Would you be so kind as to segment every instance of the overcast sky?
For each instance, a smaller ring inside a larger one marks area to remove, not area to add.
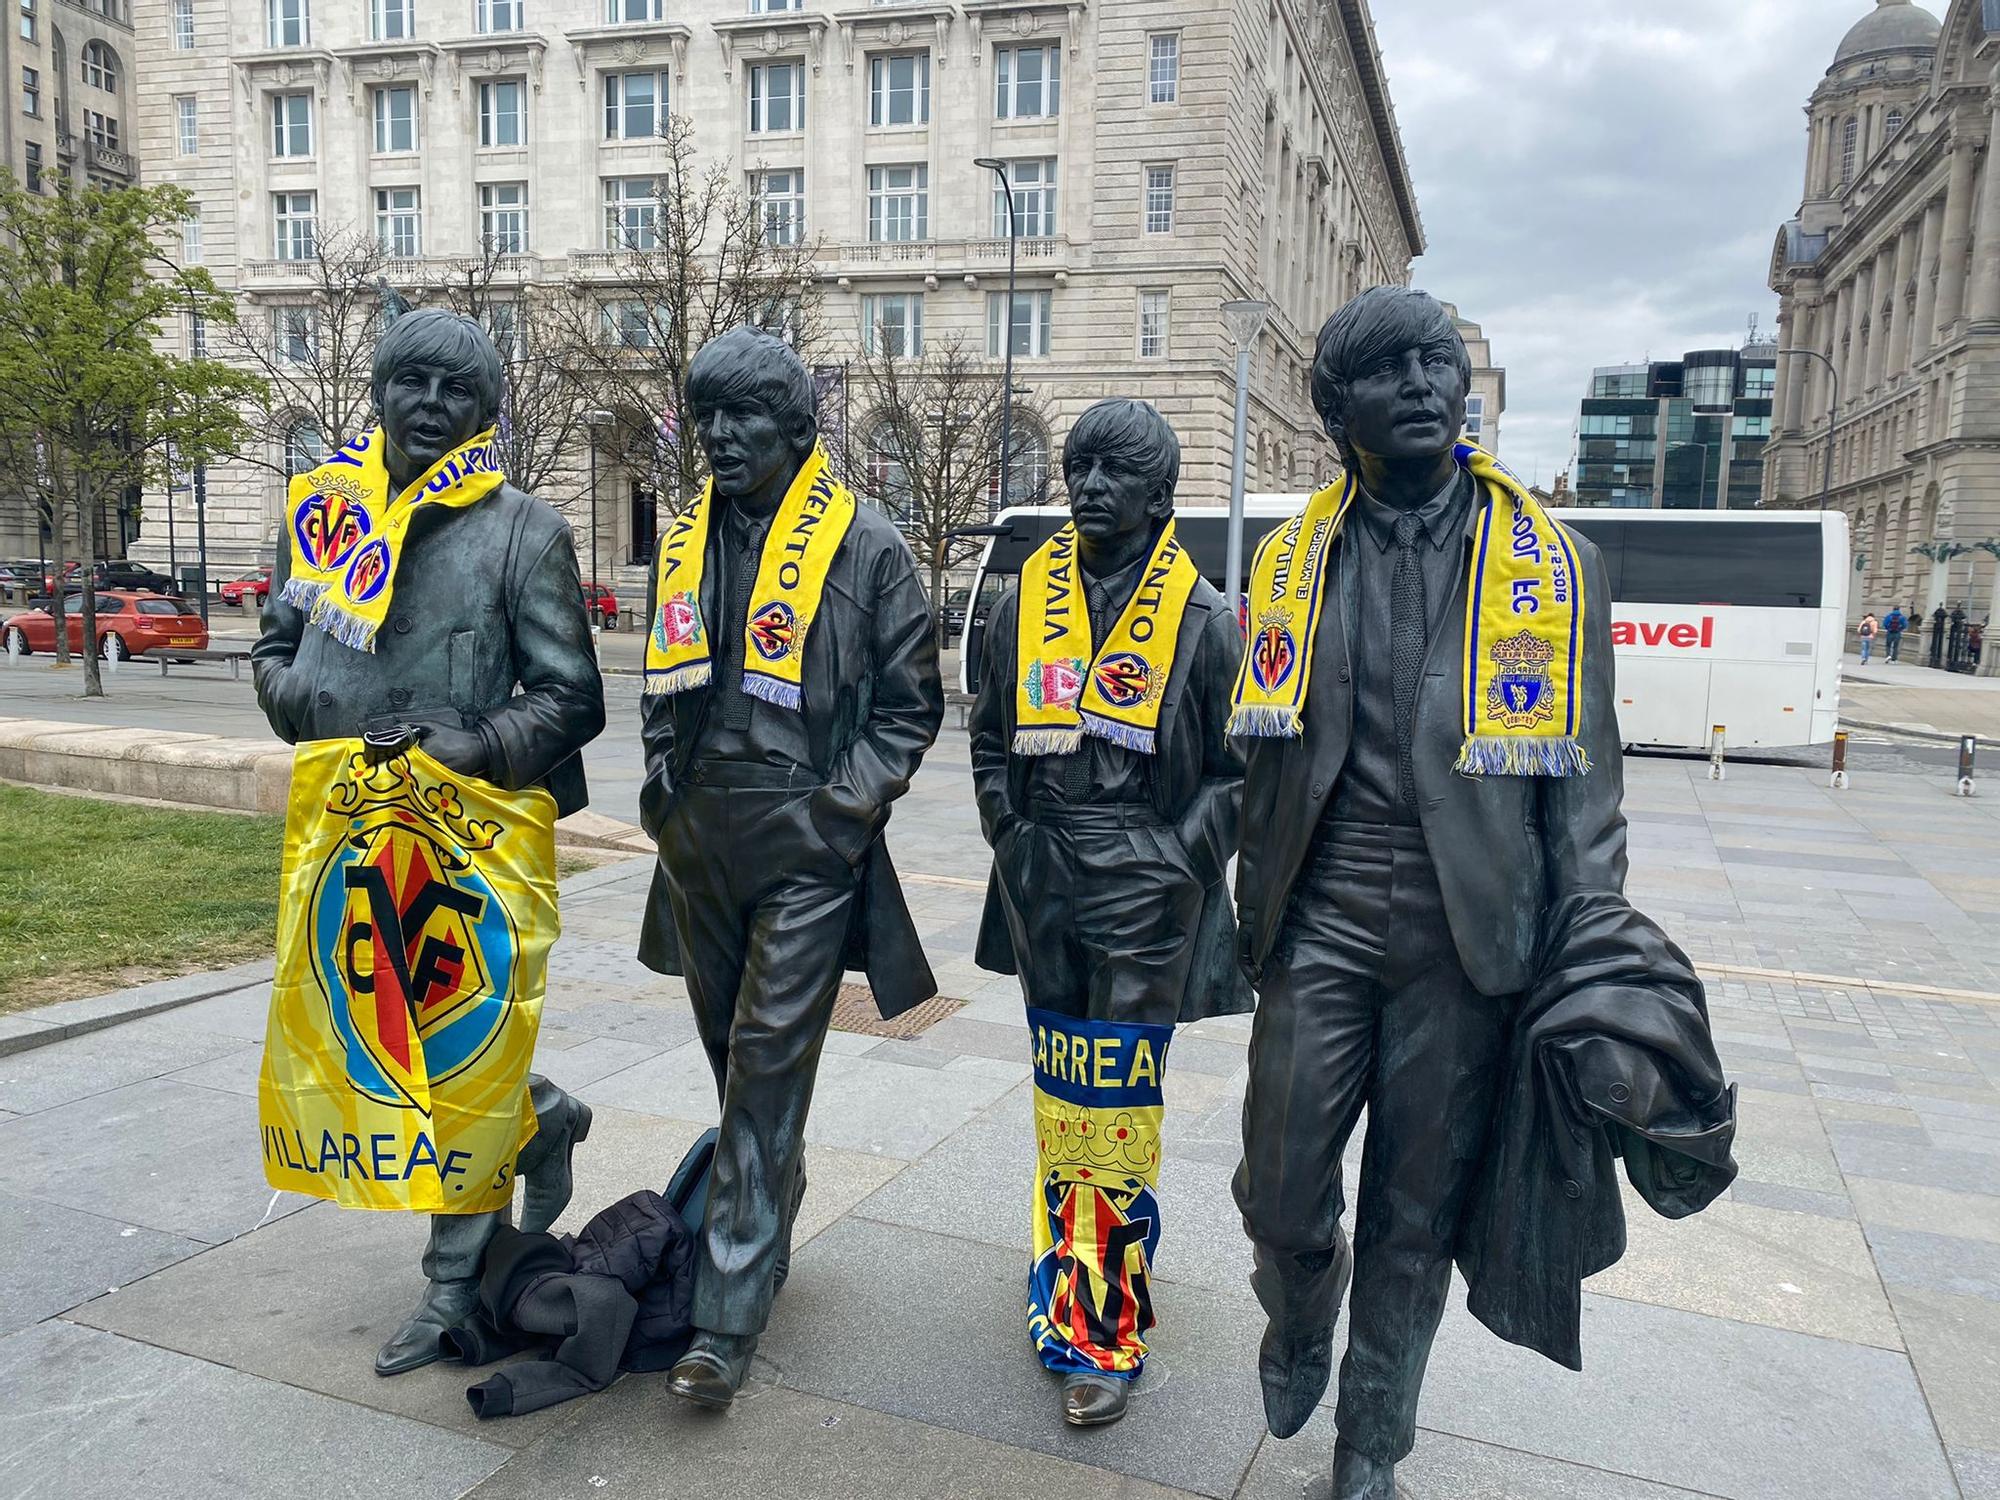
[[[1481,324],[1508,379],[1499,453],[1518,473],[1546,484],[1569,462],[1572,427],[1593,366],[1676,358],[1689,349],[1740,346],[1753,312],[1764,335],[1775,333],[1776,302],[1765,283],[1776,227],[1796,211],[1804,178],[1805,104],[1847,28],[1873,8],[1874,0],[1683,0],[1637,6],[1614,0],[1375,0],[1372,10],[1429,248],[1414,264],[1413,281]]]

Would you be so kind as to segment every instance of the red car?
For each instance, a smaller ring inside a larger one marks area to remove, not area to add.
[[[263,565],[254,571],[220,584],[217,592],[224,603],[239,604],[247,597],[252,597],[260,604],[268,599],[273,569],[271,565]]]
[[[102,655],[130,657],[150,652],[170,652],[174,649],[206,650],[210,643],[209,631],[193,604],[181,598],[134,591],[112,591],[95,595],[97,649]],[[55,625],[49,608],[37,608],[14,614],[0,622],[0,646],[17,656],[55,650]],[[82,650],[81,597],[71,595],[64,600],[65,624],[71,651]]]
[[[618,606],[616,596],[611,588],[593,580],[582,583],[583,602],[591,622],[601,624],[604,629],[616,630],[618,621]]]

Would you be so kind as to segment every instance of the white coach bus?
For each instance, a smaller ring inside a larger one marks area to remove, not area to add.
[[[1591,508],[1556,510],[1557,517],[1599,546],[1610,582],[1620,733],[1628,744],[1705,749],[1717,724],[1731,747],[1794,746],[1830,742],[1837,726],[1850,558],[1846,517],[1840,512],[1631,510]],[[986,618],[1031,551],[1068,519],[1065,508],[1044,506],[1008,509],[998,516],[972,588],[961,657],[960,686],[976,692]],[[1219,507],[1177,508],[1178,535],[1206,577],[1220,588],[1226,561],[1227,513]],[[1245,567],[1262,537],[1305,504],[1305,495],[1259,495],[1246,500]]]

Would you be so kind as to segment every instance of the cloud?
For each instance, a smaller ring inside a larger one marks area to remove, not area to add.
[[[1374,19],[1430,249],[1414,265],[1413,280],[1481,324],[1509,381],[1500,445],[1509,465],[1546,482],[1570,461],[1572,426],[1592,368],[1741,344],[1753,313],[1765,335],[1775,331],[1776,300],[1764,284],[1777,227],[1798,209],[1807,139],[1803,108],[1846,30],[1873,7],[1870,0],[1679,0],[1669,7],[1629,7],[1588,0],[1375,0]]]

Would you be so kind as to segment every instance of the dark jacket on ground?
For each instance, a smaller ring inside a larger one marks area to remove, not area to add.
[[[1549,918],[1544,962],[1515,1022],[1492,1135],[1461,1224],[1456,1259],[1469,1287],[1469,1310],[1499,1336],[1580,1370],[1580,1297],[1582,1280],[1617,1262],[1625,1247],[1625,1224],[1615,1160],[1622,1155],[1628,1180],[1657,1212],[1672,1219],[1695,1213],[1721,1194],[1737,1174],[1730,1152],[1735,1126],[1735,1088],[1726,1084],[1711,1037],[1703,990],[1686,956],[1657,927],[1614,894],[1587,892],[1565,901]]]
[[[1160,715],[1149,780],[1155,812],[1177,832],[1205,886],[1197,947],[1180,1008],[1180,1021],[1250,1011],[1255,1000],[1236,961],[1235,917],[1226,884],[1227,863],[1236,854],[1243,765],[1225,730],[1242,649],[1240,633],[1221,595],[1205,581],[1197,581],[1182,619]],[[971,717],[971,758],[982,827],[990,845],[1014,819],[1024,816],[1030,758],[1011,754],[1016,722],[1018,584],[995,606],[986,632],[981,686]],[[990,875],[974,959],[981,967],[999,973],[1018,973],[996,872]]]
[[[1550,904],[1578,889],[1622,893],[1627,865],[1621,754],[1615,711],[1610,589],[1601,555],[1589,541],[1571,532],[1586,605],[1580,734],[1594,768],[1582,777],[1464,776],[1453,770],[1464,738],[1466,569],[1456,569],[1453,596],[1430,640],[1418,694],[1412,755],[1420,817],[1462,967],[1481,993],[1502,997],[1527,988]],[[1348,757],[1353,723],[1353,654],[1389,650],[1390,642],[1353,639],[1356,527],[1337,538],[1326,584],[1344,604],[1321,615],[1302,738],[1245,740],[1246,765],[1237,888],[1239,956],[1254,982],[1269,959],[1313,835]]]
[[[546,1358],[509,1366],[467,1390],[468,1400],[480,1418],[525,1414],[606,1387],[620,1370],[663,1370],[679,1360],[692,1339],[693,1238],[680,1214],[660,1195],[644,1189],[597,1213],[575,1237],[524,1233],[502,1225],[489,1246],[481,1280],[479,1309],[472,1320],[447,1334],[447,1352],[478,1365],[530,1347],[545,1350]]]
[[[807,637],[802,677],[805,723],[815,769],[824,784],[812,797],[810,814],[817,833],[860,871],[861,887],[845,967],[865,972],[883,1016],[897,1015],[935,994],[937,989],[882,838],[892,801],[903,794],[942,723],[944,705],[930,604],[917,578],[908,545],[887,517],[862,503],[831,563],[818,614]],[[641,825],[657,840],[678,788],[685,781],[714,693],[704,688],[642,699],[646,773],[640,797]],[[641,934],[638,958],[657,972],[679,975],[682,969],[664,862],[656,867]],[[703,619],[717,619],[716,568],[704,569]]]
[[[373,721],[439,719],[482,734],[490,754],[486,779],[511,791],[539,783],[555,796],[559,816],[583,809],[588,799],[580,751],[604,726],[603,682],[593,653],[569,528],[551,506],[505,483],[471,507],[422,507],[412,519],[396,565],[391,608],[369,653],[338,643],[280,597],[290,573],[291,549],[287,535],[277,545],[271,587],[252,657],[259,701],[276,733],[288,743],[359,736]]]

